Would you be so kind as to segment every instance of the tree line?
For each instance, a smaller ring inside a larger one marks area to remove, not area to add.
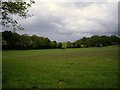
[[[48,38],[44,37],[40,37],[36,35],[34,35],[30,36],[26,34],[22,35],[20,35],[17,33],[9,31],[6,31],[2,32],[2,49],[5,50],[14,50],[12,49],[20,50],[35,49],[49,49],[58,48],[62,48],[62,43],[59,42],[58,44],[56,41],[50,41]]]
[[[28,36],[30,35],[25,34],[21,35],[15,32],[7,31],[3,31],[5,32],[1,32],[0,35],[2,35],[2,49],[5,50],[20,50],[35,49],[56,49],[54,48],[65,49],[63,48],[62,47],[62,43],[60,42],[52,41],[49,39],[45,37],[40,37],[36,35]],[[80,39],[75,41],[76,42],[72,42],[68,41],[67,44],[66,48],[79,48],[86,47],[84,48],[89,47],[100,47],[112,45],[120,45],[120,39],[119,37],[114,35],[110,36],[104,36],[106,35],[102,36],[94,35],[95,36],[88,37],[84,37]]]
[[[110,36],[104,36],[106,35],[101,36],[95,35],[94,36],[88,37],[84,37],[72,43],[69,41],[67,43],[67,48],[74,48],[87,47],[100,47],[112,45],[120,45],[120,38],[119,37],[114,35]]]

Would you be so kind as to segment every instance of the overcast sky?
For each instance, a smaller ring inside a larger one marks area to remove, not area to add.
[[[107,2],[112,0],[103,0],[105,2],[96,2],[101,0],[99,0],[91,2],[86,1],[84,2],[77,2],[79,1],[73,2],[41,2],[41,0],[35,0],[36,3],[30,8],[29,13],[35,15],[31,17],[26,19],[17,18],[22,25],[26,29],[22,31],[16,31],[21,34],[27,33],[25,34],[28,34],[32,35],[33,34],[37,34],[38,36],[42,36],[47,37],[51,40],[55,40],[59,42],[70,41],[74,41],[83,37],[88,37],[92,35],[114,35],[118,34],[118,3],[116,2]]]

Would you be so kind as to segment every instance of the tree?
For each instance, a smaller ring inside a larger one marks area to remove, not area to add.
[[[12,34],[11,46],[12,44],[12,49],[19,49],[20,37],[20,35],[14,32]]]
[[[29,49],[30,49],[31,43],[30,36],[29,36],[26,34],[22,35],[21,34],[20,40],[20,44],[19,42],[20,46],[19,48],[24,50]]]
[[[80,41],[80,44],[84,44],[87,38],[86,37],[82,37],[84,38],[80,39],[79,43]]]
[[[99,47],[111,45],[116,45],[120,44],[120,38],[114,35],[110,36],[104,36],[106,35],[101,36],[95,35],[88,38],[84,37],[83,38],[78,40],[73,43],[72,42],[73,46],[71,47],[76,47],[76,44],[80,45],[82,47]]]
[[[72,48],[72,44],[69,40],[67,43],[67,48]]]
[[[60,49],[61,47],[62,49],[62,43],[58,43],[57,47]]]
[[[47,38],[43,38],[42,44],[42,48],[46,49],[51,48],[51,41]]]
[[[110,37],[103,35],[105,36],[101,36],[100,39],[100,43],[103,45],[101,46],[106,46],[111,45]]]
[[[54,41],[52,42],[51,43],[51,47],[53,48],[57,48],[57,43],[58,42]]]
[[[85,42],[84,43],[85,47],[91,47],[92,45],[91,38],[86,38]]]
[[[17,28],[21,29],[22,31],[23,29],[24,28],[20,25],[22,24],[20,24],[10,16],[15,15],[17,15],[21,17],[26,18],[30,16],[30,14],[28,14],[28,8],[31,7],[31,4],[36,3],[34,1],[30,0],[30,2],[29,3],[25,2],[22,1],[24,0],[21,0],[21,3],[20,0],[19,1],[17,0],[12,0],[12,2],[9,1],[7,2],[0,1],[0,4],[1,8],[0,6],[2,18],[1,19],[1,23],[0,24],[6,27],[9,27],[9,24],[12,25],[14,30]]]
[[[91,37],[91,46],[94,47],[99,47],[100,45],[100,39],[98,35],[95,35]]]
[[[73,43],[73,48],[80,48],[82,46],[78,43]]]
[[[17,34],[17,33],[9,31],[5,31],[3,32],[2,33],[2,38],[1,36],[2,40],[2,48],[4,49],[8,49],[6,50],[11,49],[18,49],[22,50],[33,49],[44,49],[57,48],[61,48],[62,46],[62,44],[60,43],[55,42],[57,41],[51,41],[47,38],[43,37],[38,37],[40,36],[34,35],[30,36],[26,34],[22,35]]]
[[[116,45],[120,44],[120,38],[114,35],[110,36],[111,43],[112,45]]]
[[[2,33],[2,40],[3,44],[2,47],[8,49],[8,48],[11,49],[12,47],[12,43],[11,45],[12,39],[12,32],[10,31],[6,31]]]
[[[31,48],[34,49],[38,49],[43,48],[41,46],[42,38],[37,36],[38,35],[32,35],[31,38]]]

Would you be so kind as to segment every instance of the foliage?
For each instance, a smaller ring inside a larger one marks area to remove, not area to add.
[[[101,36],[95,35],[93,36],[85,38],[87,37],[84,37],[74,42],[74,44],[77,44],[81,46],[82,47],[99,47],[111,45],[119,45],[120,43],[120,38],[114,35],[110,36],[104,36],[106,35]],[[70,45],[69,43],[68,46],[71,47],[72,45],[73,44]]]
[[[67,43],[67,48],[80,48],[81,46],[77,43],[71,43],[69,40]]]
[[[57,47],[60,48],[62,48],[62,43],[58,43]]]
[[[23,30],[23,27],[20,25],[22,24],[20,24],[15,20],[11,17],[14,15],[17,15],[21,17],[26,18],[30,16],[30,14],[28,14],[28,8],[31,7],[31,4],[36,3],[34,1],[30,0],[30,3],[25,2],[21,1],[21,2],[17,0],[13,0],[11,3],[10,1],[6,2],[0,1],[0,8],[2,16],[0,19],[1,19],[1,23],[0,24],[6,27],[10,27],[10,25],[12,25],[14,30],[17,28]]]
[[[38,37],[40,36],[34,35],[30,36],[26,34],[22,35],[20,35],[14,32],[9,31],[5,31],[3,32],[2,33],[2,41],[3,45],[2,43],[2,49],[18,49],[22,50],[31,49],[44,49],[57,48],[61,48],[62,46],[62,44],[60,43],[55,42],[57,41],[51,41],[47,38],[43,37]]]
[[[71,48],[72,46],[72,44],[69,40],[67,43],[67,48]]]
[[[43,37],[39,37],[36,35],[34,35],[30,36],[26,34],[22,35],[20,35],[14,32],[9,31],[6,31],[2,32],[2,48],[5,49],[43,49],[58,48],[62,48],[62,43],[59,42],[58,44],[56,41],[51,41],[47,38]],[[69,41],[65,44],[67,45],[66,47],[69,48],[74,48],[89,47],[100,47],[112,45],[119,45],[120,43],[120,38],[114,35],[110,36],[99,36],[95,35],[91,37],[84,37],[72,43],[72,42]],[[65,49],[65,45],[64,47]]]

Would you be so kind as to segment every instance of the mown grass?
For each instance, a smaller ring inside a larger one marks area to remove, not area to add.
[[[2,58],[3,80],[2,78],[3,84],[3,88],[116,88],[118,84],[118,47],[116,46],[110,46],[110,47],[90,48],[69,49],[61,50],[61,49],[41,50],[33,50],[13,51],[4,51],[2,52],[3,56]]]

